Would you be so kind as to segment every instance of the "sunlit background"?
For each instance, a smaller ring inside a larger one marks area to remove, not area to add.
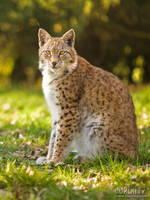
[[[41,78],[38,68],[38,48],[37,33],[39,27],[45,28],[52,36],[61,36],[63,33],[71,28],[74,28],[76,33],[76,42],[75,46],[77,50],[78,54],[82,56],[95,65],[103,68],[114,73],[127,83],[136,83],[134,84],[146,83],[150,81],[150,1],[148,0],[1,0],[0,3],[0,87],[8,86],[14,83],[22,85],[35,85],[40,86]]]

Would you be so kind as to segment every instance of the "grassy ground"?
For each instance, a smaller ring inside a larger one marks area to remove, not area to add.
[[[135,193],[148,195],[150,191],[150,88],[147,86],[134,91],[132,91],[133,100],[136,108],[137,122],[139,129],[139,158],[132,161],[127,159],[120,161],[117,157],[114,159],[107,155],[102,158],[98,158],[92,162],[75,165],[73,158],[71,154],[64,165],[55,167],[56,166],[36,166],[35,163],[36,158],[41,155],[46,155],[50,128],[51,120],[42,94],[39,90],[12,88],[14,89],[0,90],[0,199],[6,200],[17,199],[37,200],[56,199],[64,200],[83,199],[87,200],[104,199],[119,199],[117,195],[121,195],[123,193]]]

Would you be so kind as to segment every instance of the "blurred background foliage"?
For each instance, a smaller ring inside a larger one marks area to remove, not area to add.
[[[116,74],[127,83],[146,83],[150,81],[150,0],[65,0],[1,0],[0,5],[0,85],[7,85],[13,82],[18,82],[22,84],[39,84],[41,77],[38,68],[38,49],[37,32],[39,27],[45,28],[52,36],[60,36],[66,31],[71,28],[74,28],[76,32],[76,47],[78,54],[84,57],[93,64],[101,67]]]

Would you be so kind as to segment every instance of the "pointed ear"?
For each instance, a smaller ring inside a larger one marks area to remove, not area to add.
[[[75,37],[75,33],[73,29],[71,29],[65,33],[62,37],[65,43],[72,47],[73,45],[74,47]]]
[[[42,47],[51,37],[49,33],[45,30],[40,28],[38,32],[39,46],[40,47]]]

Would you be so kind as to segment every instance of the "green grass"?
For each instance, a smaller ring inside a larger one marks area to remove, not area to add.
[[[139,129],[139,158],[135,160],[120,160],[117,158],[113,159],[108,155],[104,155],[104,157],[95,159],[94,161],[82,164],[74,164],[73,155],[69,156],[64,165],[58,166],[36,166],[35,163],[36,158],[42,155],[46,155],[49,137],[49,133],[51,128],[51,120],[42,92],[36,89],[31,89],[13,88],[5,90],[0,90],[0,199],[5,200],[17,199],[38,200],[55,199],[62,200],[87,199],[91,200],[102,199],[117,199],[117,193],[121,194],[122,191],[127,189],[130,190],[133,188],[141,191],[143,190],[145,195],[150,192],[150,88],[147,86],[132,92],[132,94],[136,110],[137,122]]]

